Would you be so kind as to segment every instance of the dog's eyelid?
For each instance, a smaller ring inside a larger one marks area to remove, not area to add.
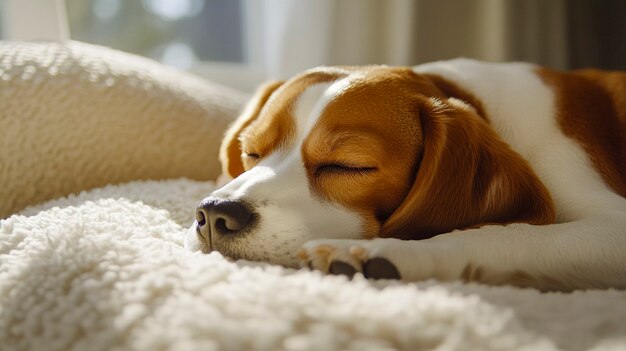
[[[245,157],[253,159],[257,159],[261,158],[261,155],[257,153],[254,153],[242,152],[242,156]]]
[[[373,172],[378,170],[378,167],[366,166],[358,166],[342,163],[328,163],[319,165],[315,170],[315,175],[318,176],[325,172],[345,173],[352,174],[365,174]]]

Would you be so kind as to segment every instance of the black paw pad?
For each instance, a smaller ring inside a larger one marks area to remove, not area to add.
[[[363,273],[366,278],[377,279],[401,279],[399,272],[395,266],[388,260],[384,258],[372,258],[364,263],[363,268]]]
[[[329,273],[336,275],[344,275],[350,277],[350,278],[354,276],[354,275],[357,271],[355,268],[348,264],[344,262],[340,261],[333,261],[330,265],[329,269]]]

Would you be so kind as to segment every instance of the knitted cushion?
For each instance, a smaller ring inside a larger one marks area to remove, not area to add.
[[[76,42],[52,43],[0,42],[0,219],[28,205],[86,189],[138,179],[157,179],[184,177],[201,180],[214,178],[220,173],[217,152],[224,129],[235,116],[245,99],[243,94],[144,58],[102,47]]]

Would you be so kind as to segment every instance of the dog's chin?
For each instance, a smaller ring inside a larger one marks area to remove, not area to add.
[[[218,251],[226,257],[232,260],[243,260],[257,262],[262,262],[294,268],[299,267],[299,262],[297,258],[296,253],[300,247],[300,244],[290,249],[286,246],[276,247],[258,247],[252,243],[244,241],[219,241],[213,243],[213,250]]]
[[[197,232],[195,224],[186,231],[184,242],[184,248],[193,252],[199,252],[208,253],[212,251],[218,251],[226,257],[232,260],[242,260],[258,262],[265,262],[280,265],[291,268],[299,268],[299,262],[296,257],[295,253],[298,249],[290,250],[286,250],[286,252],[279,252],[280,250],[273,250],[272,254],[268,251],[260,252],[253,250],[247,250],[246,247],[240,247],[231,243],[219,241],[215,243],[213,248],[210,248],[203,238],[201,238]]]
[[[275,265],[279,265],[288,268],[300,268],[299,261],[294,257],[281,257],[261,258],[254,255],[249,255],[231,254],[221,251],[222,250],[217,250],[230,260],[235,261],[243,260],[244,261],[254,262],[258,262]]]

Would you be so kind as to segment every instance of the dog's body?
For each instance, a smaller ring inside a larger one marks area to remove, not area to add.
[[[288,81],[265,85],[225,136],[221,156],[225,172],[235,179],[204,200],[186,242],[191,249],[218,250],[232,257],[273,262],[289,266],[303,264],[325,272],[350,274],[358,271],[369,277],[479,281],[490,284],[509,284],[559,290],[595,287],[626,288],[626,73],[587,70],[563,73],[524,64],[491,64],[463,59],[421,65],[411,69],[380,66],[321,68],[308,71]]]

